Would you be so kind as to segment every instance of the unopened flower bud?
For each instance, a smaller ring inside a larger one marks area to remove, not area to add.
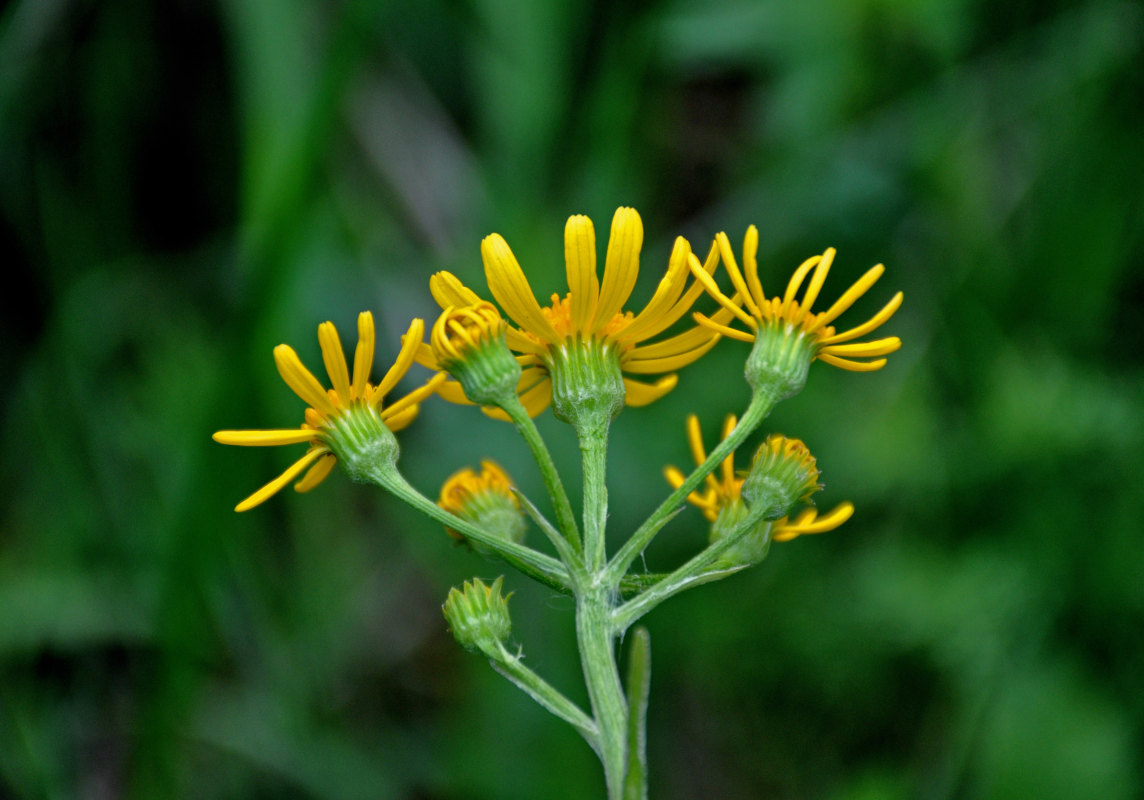
[[[486,406],[498,406],[508,397],[515,396],[522,368],[505,343],[505,326],[496,308],[487,301],[459,308],[449,307],[437,318],[430,335],[430,345],[437,363],[461,384],[467,398],[474,403]]]
[[[821,488],[818,482],[819,471],[815,460],[801,440],[788,438],[778,434],[771,434],[758,450],[741,488],[743,496],[751,507],[766,509],[765,518],[771,520],[786,516],[795,505],[808,501],[813,494]]]
[[[526,522],[518,501],[512,490],[512,480],[498,464],[489,460],[482,460],[479,474],[469,467],[455,473],[443,484],[438,502],[439,506],[504,540],[519,543],[523,542],[526,531]],[[448,533],[455,538],[465,540],[461,534],[447,527]],[[474,542],[474,548],[483,553],[485,548]]]
[[[462,646],[471,651],[480,651],[493,660],[502,660],[503,644],[511,632],[511,622],[507,606],[509,597],[501,596],[503,577],[498,577],[490,587],[478,579],[464,583],[462,589],[452,588],[442,608],[453,635]]]

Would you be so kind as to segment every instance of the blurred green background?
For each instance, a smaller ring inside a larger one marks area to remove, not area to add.
[[[805,439],[824,468],[823,506],[851,498],[859,510],[842,530],[776,547],[761,568],[675,599],[652,614],[651,795],[656,798],[1144,798],[1144,269],[1142,8],[1138,4],[890,0],[561,2],[324,0],[16,0],[0,11],[0,255],[4,264],[0,534],[0,798],[581,798],[602,796],[600,766],[579,738],[451,640],[438,607],[450,585],[503,573],[386,497],[336,474],[311,496],[287,492],[243,516],[232,505],[292,462],[297,450],[224,448],[209,441],[214,429],[297,425],[302,407],[275,373],[270,348],[288,341],[317,369],[316,325],[329,318],[350,335],[358,310],[373,309],[387,363],[411,315],[433,316],[427,277],[445,267],[482,287],[478,240],[493,229],[507,236],[541,296],[563,287],[561,230],[569,213],[591,214],[602,242],[615,206],[636,206],[647,229],[637,307],[648,298],[677,233],[703,252],[714,233],[760,225],[764,285],[777,290],[800,260],[833,244],[840,254],[822,297],[829,302],[873,262],[885,261],[888,274],[846,319],[863,320],[900,287],[907,302],[885,330],[906,343],[883,372],[860,376],[816,364],[807,389],[763,425]],[[745,407],[744,345],[727,341],[690,369],[667,399],[617,419],[610,458],[613,533],[633,528],[665,493],[661,466],[688,463],[682,420],[695,410],[712,440],[724,415]],[[512,430],[473,411],[433,401],[402,438],[405,472],[430,495],[453,470],[491,454],[535,497],[543,490]],[[533,668],[582,701],[569,602],[511,575],[515,631]],[[679,563],[706,535],[694,508],[670,526],[646,557],[651,570]],[[571,433],[546,414],[540,421],[572,485],[579,475]]]

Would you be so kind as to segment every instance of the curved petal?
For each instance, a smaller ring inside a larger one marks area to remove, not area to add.
[[[623,382],[626,390],[626,404],[633,407],[645,406],[664,396],[676,386],[678,379],[676,375],[672,374],[664,377],[652,384],[647,384],[624,378]]]
[[[621,312],[624,304],[629,298],[638,276],[640,254],[644,235],[642,221],[638,213],[632,208],[620,207],[614,214],[610,233],[603,280],[598,304],[591,328],[594,332],[599,330]]]
[[[681,318],[692,307],[695,302],[705,291],[705,286],[696,279],[687,290],[661,318],[658,323],[650,327],[645,333],[647,339],[665,330]],[[700,265],[694,253],[689,253],[688,262],[691,270],[701,269],[711,276],[718,263],[718,249],[713,245],[709,252],[706,262]],[[728,311],[728,320],[731,315]]]
[[[406,407],[386,420],[386,426],[394,433],[401,431],[414,421],[419,412],[419,404],[415,403]]]
[[[754,342],[755,338],[754,334],[742,331],[720,324],[700,313],[697,312],[693,314],[693,318],[701,325],[733,339],[746,342]]]
[[[519,325],[545,341],[556,342],[562,339],[545,317],[514,255],[502,236],[494,233],[483,239],[481,247],[487,281],[494,298]]]
[[[833,262],[836,252],[832,246],[824,251],[812,277],[802,301],[801,306],[808,315],[811,311],[812,305],[818,296]]]
[[[358,343],[355,350],[353,383],[351,395],[355,399],[364,397],[372,368],[375,350],[375,329],[374,322],[371,312],[365,311],[359,314],[358,321]]]
[[[901,339],[895,336],[879,339],[874,341],[832,345],[822,348],[821,352],[836,356],[865,358],[886,355],[897,351],[901,346]]]
[[[702,331],[706,336],[699,340],[699,344],[687,348],[682,347],[676,352],[655,358],[634,358],[622,361],[622,367],[625,372],[636,374],[662,373],[676,370],[694,362],[714,347],[721,337],[719,333],[700,327],[672,339],[690,342],[693,337],[688,336],[695,331]],[[673,340],[668,340],[660,344],[666,344]]]
[[[733,286],[738,294],[742,296],[744,302],[751,314],[758,318],[761,318],[760,304],[764,303],[765,297],[755,297],[751,295],[736,261],[727,236],[725,232],[720,232],[716,237],[724,265]],[[701,276],[696,272],[696,278]]]
[[[315,460],[329,452],[323,445],[310,450],[278,477],[268,483],[252,494],[236,506],[235,511],[244,512],[259,505],[281,490],[286,485],[292,481]]]
[[[698,269],[692,264],[690,268],[693,275],[706,291],[713,298],[725,309],[741,320],[752,329],[758,329],[758,319],[746,313],[740,306],[743,300],[743,295],[739,293],[730,298],[722,292],[712,276],[703,269]]]
[[[344,403],[348,403],[351,399],[350,390],[350,380],[344,353],[336,328],[332,322],[328,321],[320,325],[318,331],[318,337],[324,363],[332,385],[340,400]]]
[[[335,414],[336,410],[325,389],[301,362],[296,353],[289,345],[281,344],[274,348],[273,354],[280,374],[286,384],[306,403],[319,411],[329,415]]]
[[[442,381],[436,388],[437,394],[448,402],[460,405],[473,405],[464,392],[463,387],[458,381]]]
[[[666,328],[665,318],[683,292],[690,267],[690,244],[682,237],[677,237],[672,252],[667,270],[650,301],[628,326],[624,327],[615,338],[630,342],[638,342]]]
[[[840,297],[828,310],[820,315],[816,321],[806,332],[810,333],[831,322],[847,309],[858,299],[880,278],[884,271],[884,266],[880,264],[871,268]]]
[[[337,461],[336,457],[332,453],[328,453],[313,464],[303,478],[294,487],[295,491],[302,493],[310,491],[322,482],[330,473]]]
[[[474,292],[466,287],[461,281],[448,271],[440,271],[430,277],[430,292],[442,309],[452,306],[459,308],[479,303],[483,300]]]
[[[752,224],[748,228],[744,238],[743,253],[744,268],[747,285],[753,296],[759,299],[760,304],[765,296],[758,274],[757,254],[758,246],[758,229]]]
[[[824,362],[843,369],[856,372],[869,372],[876,371],[884,367],[887,363],[886,358],[881,358],[868,362],[855,361],[834,356],[827,353],[819,353],[816,358]]]
[[[418,404],[428,396],[436,391],[439,386],[447,380],[448,375],[442,372],[435,375],[424,384],[381,411],[381,418],[389,427],[389,421],[400,415],[403,410]]]
[[[566,222],[564,244],[567,279],[570,293],[570,316],[573,329],[580,334],[588,334],[599,296],[599,281],[596,269],[596,248],[594,230],[591,220],[585,215],[573,215]]]
[[[876,329],[889,320],[902,304],[904,296],[900,290],[883,308],[868,321],[844,332],[819,340],[820,344],[829,345],[845,342],[859,337]]]
[[[215,432],[211,437],[217,442],[228,445],[249,446],[275,446],[296,444],[313,441],[316,437],[316,432],[308,428],[297,428],[293,429],[265,430],[224,430]]]
[[[421,318],[413,319],[407,332],[402,338],[402,345],[394,364],[386,373],[381,382],[373,391],[370,403],[379,403],[394,387],[406,373],[412,364],[419,347],[423,342],[424,322]]]

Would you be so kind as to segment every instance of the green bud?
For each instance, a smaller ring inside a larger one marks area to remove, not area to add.
[[[503,661],[503,643],[511,631],[511,623],[507,606],[508,598],[501,595],[503,575],[488,586],[478,579],[464,583],[460,591],[455,587],[451,589],[442,608],[453,635],[462,646],[471,651],[480,651],[492,660]]]
[[[438,502],[441,507],[502,539],[520,544],[524,540],[527,528],[525,518],[513,489],[511,478],[499,465],[489,460],[483,460],[479,474],[469,467],[452,474],[443,484]],[[474,549],[487,555],[487,548],[475,542],[471,542]],[[446,528],[450,535],[458,539],[465,539],[459,532]]]
[[[796,504],[807,502],[813,494],[821,488],[817,479],[820,474],[813,456],[800,440],[788,438],[778,434],[771,434],[757,451],[741,489],[742,495],[751,507],[766,509],[765,519],[774,520],[786,516]]]

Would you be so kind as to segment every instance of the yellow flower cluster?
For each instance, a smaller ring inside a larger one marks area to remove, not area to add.
[[[439,272],[430,279],[430,291],[442,310],[425,343],[423,321],[415,318],[404,337],[395,362],[376,385],[369,381],[376,343],[371,313],[360,314],[352,376],[333,323],[319,325],[319,344],[332,388],[324,388],[287,344],[274,349],[275,362],[284,381],[308,405],[299,429],[218,431],[213,437],[221,443],[246,446],[307,444],[307,452],[286,471],[238,505],[239,512],[254,508],[300,476],[294,488],[305,492],[323,481],[339,458],[337,431],[363,413],[377,417],[393,433],[412,423],[423,400],[433,392],[452,402],[469,403],[464,387],[449,375],[481,348],[502,339],[520,369],[510,375],[523,408],[533,417],[553,403],[553,384],[570,352],[590,348],[622,373],[623,403],[641,407],[663,396],[677,385],[676,370],[697,360],[723,337],[752,342],[765,331],[784,331],[810,349],[810,357],[849,370],[870,371],[886,365],[885,355],[901,347],[897,336],[855,343],[888,320],[902,303],[900,291],[868,321],[838,334],[831,324],[882,275],[883,266],[873,267],[824,312],[811,313],[835,254],[833,248],[803,263],[793,274],[782,297],[766,297],[759,280],[757,260],[758,234],[753,225],[746,234],[741,270],[724,233],[719,234],[702,262],[684,237],[676,238],[665,272],[648,303],[637,312],[626,308],[638,276],[644,229],[637,211],[620,207],[612,220],[602,278],[598,275],[595,230],[586,216],[569,217],[563,237],[568,291],[541,306],[508,243],[495,232],[482,241],[481,254],[490,293],[507,316],[448,272]],[[719,478],[710,475],[704,488],[688,497],[711,520],[729,503],[738,502],[742,484],[728,455]],[[805,515],[775,524],[774,539],[782,540],[842,523],[839,508],[824,518]],[[391,405],[382,403],[415,361],[437,372],[429,380]],[[674,334],[659,338],[686,316],[705,292],[719,304],[714,314],[691,313],[696,324]],[[688,437],[698,464],[705,458],[696,417],[688,420]],[[724,292],[714,279],[722,261],[734,291]],[[677,487],[683,483],[682,472],[669,467],[668,480]],[[801,301],[795,297],[808,275],[810,279]],[[735,417],[728,417],[723,436],[734,427]],[[649,383],[637,377],[660,376]]]

